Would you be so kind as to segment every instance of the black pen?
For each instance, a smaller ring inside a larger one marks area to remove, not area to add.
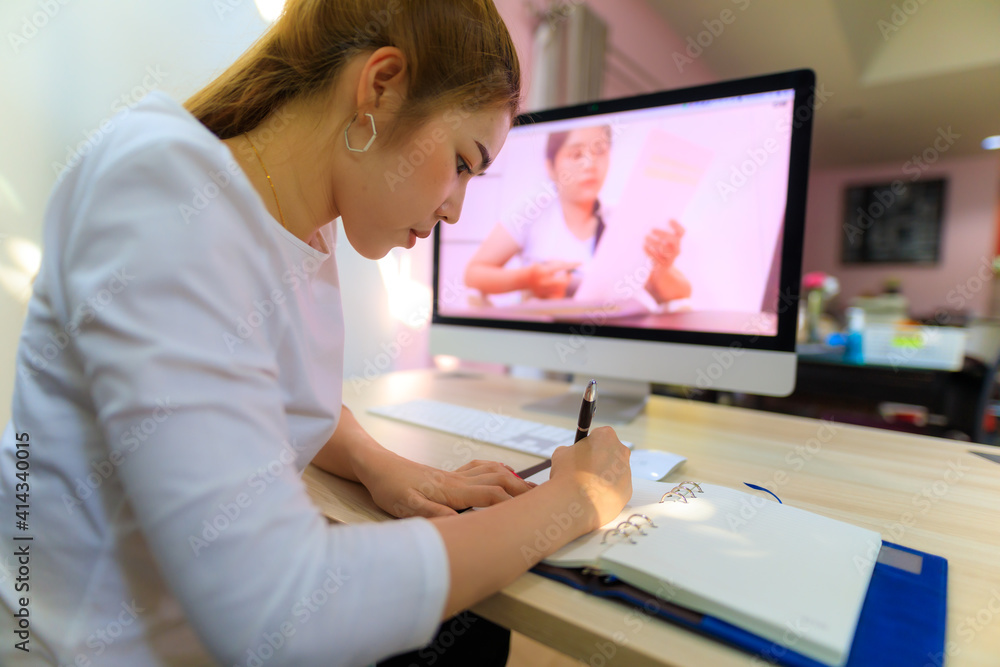
[[[596,412],[597,392],[596,380],[592,379],[585,389],[581,406],[574,443],[588,436],[594,413]],[[550,458],[517,473],[520,478],[525,479],[550,467],[552,462]]]

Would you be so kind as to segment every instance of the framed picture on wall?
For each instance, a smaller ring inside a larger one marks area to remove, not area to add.
[[[871,263],[909,263],[934,264],[939,262],[946,182],[945,178],[925,181],[907,182],[897,180],[890,183],[850,186],[846,188],[844,221],[842,227],[842,262],[846,264]]]

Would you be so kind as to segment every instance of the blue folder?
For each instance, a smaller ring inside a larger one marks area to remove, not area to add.
[[[947,593],[947,562],[944,558],[883,541],[862,609],[846,667],[891,666],[922,666],[926,664],[940,664],[944,652]],[[591,573],[584,570],[558,567],[541,563],[531,570],[538,574],[567,584],[596,596],[617,600],[639,608],[648,613],[749,652],[769,663],[791,667],[827,667],[822,663],[721,620],[665,601],[614,578]]]

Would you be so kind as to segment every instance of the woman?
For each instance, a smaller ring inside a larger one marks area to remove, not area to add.
[[[450,474],[405,460],[376,443],[341,404],[343,332],[332,220],[342,217],[347,240],[369,259],[427,236],[438,221],[457,223],[468,179],[483,170],[504,143],[520,95],[517,60],[507,31],[490,1],[292,0],[272,29],[228,70],[182,106],[158,92],[115,121],[114,131],[58,183],[46,213],[42,265],[19,346],[12,422],[3,434],[0,497],[9,517],[20,493],[31,492],[31,593],[10,577],[0,583],[0,614],[5,638],[14,636],[21,595],[30,597],[30,655],[3,641],[0,663],[134,665],[169,664],[365,664],[428,644],[440,622],[498,590],[534,564],[520,549],[574,502],[584,511],[539,558],[615,516],[631,493],[627,452],[609,428],[553,455],[552,481],[533,489],[501,464],[475,461]],[[299,475],[308,463],[367,486],[378,505],[405,520],[375,525],[331,527],[311,504]],[[399,164],[420,149],[425,155],[410,177],[392,179]],[[30,452],[30,477],[18,481],[12,472],[19,450]],[[13,521],[3,521],[3,540],[12,545]],[[456,513],[469,506],[489,506],[482,512]]]
[[[544,299],[572,297],[596,249],[605,228],[604,217],[598,197],[607,176],[612,133],[608,125],[551,133],[546,144],[546,165],[549,177],[555,185],[559,197],[532,222],[498,223],[471,259],[465,274],[466,284],[486,295],[523,290],[526,297]],[[690,283],[674,265],[684,231],[680,224],[671,219],[670,230],[654,229],[644,238],[643,249],[653,262],[645,289],[660,303],[690,297]],[[504,268],[514,256],[520,257],[520,267]]]

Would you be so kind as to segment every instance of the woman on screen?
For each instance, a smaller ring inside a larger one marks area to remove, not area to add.
[[[199,665],[367,665],[401,653],[394,664],[504,664],[510,634],[480,618],[450,620],[436,645],[426,650],[441,622],[501,589],[554,550],[615,517],[631,494],[628,451],[607,427],[553,455],[551,481],[534,488],[498,462],[457,460],[451,473],[407,460],[376,442],[342,403],[344,326],[340,282],[335,264],[335,218],[342,217],[348,243],[371,260],[428,235],[439,220],[456,223],[470,175],[481,172],[504,143],[520,97],[518,58],[498,11],[489,0],[289,0],[280,18],[236,63],[182,105],[159,91],[114,118],[114,130],[60,178],[46,211],[43,258],[18,348],[12,419],[0,441],[0,507],[8,518],[30,498],[30,515],[19,532],[11,519],[0,524],[2,542],[30,534],[30,656],[14,646],[28,594],[9,576],[0,577],[0,664]],[[301,476],[307,464],[365,485],[380,508],[404,520],[345,526],[330,525],[311,502]],[[405,178],[387,179],[406,159],[415,163]]]
[[[545,156],[548,175],[555,185],[558,196],[536,219],[526,222],[523,217],[498,223],[483,242],[466,267],[465,283],[485,295],[523,291],[526,298],[553,299],[573,296],[605,230],[605,215],[598,197],[608,174],[612,134],[610,126],[602,125],[552,133],[548,137]],[[691,286],[683,274],[674,266],[684,229],[676,220],[669,220],[669,229],[654,229],[643,239],[643,249],[653,263],[645,289],[660,303],[690,297]],[[507,264],[515,257],[519,258],[519,266],[508,269]]]

